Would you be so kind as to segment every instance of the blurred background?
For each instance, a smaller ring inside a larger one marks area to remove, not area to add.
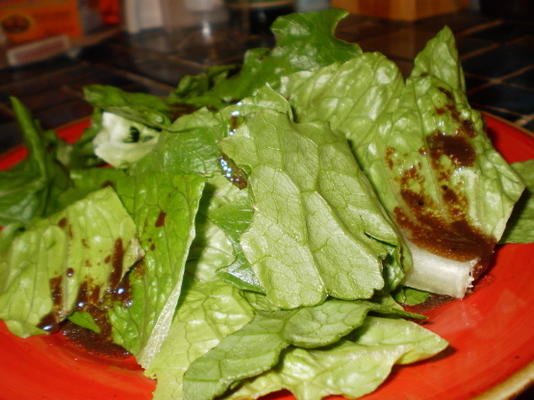
[[[534,1],[528,0],[303,0],[1,0],[0,6],[0,150],[4,151],[20,143],[20,136],[14,122],[8,99],[10,95],[18,96],[34,113],[46,128],[53,128],[88,116],[92,110],[83,100],[81,89],[84,85],[95,83],[115,85],[126,90],[166,95],[185,74],[198,74],[212,64],[239,64],[247,48],[271,45],[275,42],[268,27],[277,16],[294,11],[312,11],[332,7],[346,8],[351,14],[338,26],[337,35],[341,38],[358,43],[365,51],[380,51],[396,61],[402,72],[407,75],[411,69],[413,57],[443,25],[448,25],[455,33],[466,76],[469,97],[473,106],[503,118],[529,130],[534,130]]]
[[[534,131],[534,1],[528,0],[180,0],[0,0],[0,153],[20,144],[21,139],[9,105],[9,96],[17,96],[29,107],[45,128],[54,128],[85,118],[91,114],[91,107],[83,100],[82,89],[85,85],[96,83],[113,85],[129,91],[137,91],[166,96],[185,74],[198,74],[213,64],[239,64],[246,49],[261,46],[273,46],[274,39],[268,28],[276,17],[294,11],[313,11],[334,7],[345,8],[351,13],[339,26],[336,33],[339,38],[358,43],[366,51],[380,51],[395,61],[406,76],[411,70],[413,57],[436,32],[446,24],[454,31],[465,72],[469,99],[473,107],[505,119],[527,130]],[[516,399],[534,399],[534,393],[531,389]]]

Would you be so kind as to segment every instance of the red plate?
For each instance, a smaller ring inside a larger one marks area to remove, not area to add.
[[[534,303],[534,244],[522,245],[507,245],[498,249],[495,264],[489,273],[479,283],[475,292],[464,299],[448,303],[426,312],[429,317],[426,327],[439,334],[450,342],[450,349],[433,360],[395,369],[390,378],[374,393],[365,397],[366,400],[466,400],[485,392],[485,399],[502,399],[527,385],[533,375],[534,343],[534,320],[531,307]],[[59,334],[21,339],[10,334],[0,322],[0,400],[99,400],[106,399],[129,400],[149,400],[156,384],[145,377],[133,359],[115,360],[93,355],[72,344]],[[488,128],[497,148],[510,163],[534,158],[534,137],[497,118],[486,116]],[[6,168],[24,156],[24,151],[20,148],[0,157],[0,168]],[[61,129],[60,136],[74,140],[88,122],[80,122]],[[291,396],[284,392],[269,396],[271,400],[290,400]]]

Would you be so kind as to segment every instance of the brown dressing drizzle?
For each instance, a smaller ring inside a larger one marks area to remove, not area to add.
[[[83,282],[80,287],[75,305],[75,310],[88,312],[100,329],[99,333],[84,328],[72,323],[68,320],[61,323],[61,333],[75,343],[87,349],[88,351],[120,358],[128,356],[130,353],[120,346],[112,342],[112,327],[109,319],[108,312],[116,302],[120,302],[126,307],[132,306],[132,291],[130,283],[130,273],[127,273],[115,286],[109,287],[102,297],[100,297],[101,288],[97,285],[91,285],[88,281]]]
[[[47,332],[52,333],[59,331],[59,323],[61,319],[60,313],[62,308],[63,298],[63,294],[61,285],[62,279],[62,275],[54,277],[49,280],[49,285],[53,304],[52,305],[52,310],[46,315],[45,315],[37,325],[37,327]]]
[[[399,179],[400,193],[406,208],[398,207],[394,208],[394,215],[397,222],[415,244],[437,255],[460,261],[479,260],[479,264],[475,269],[475,275],[480,275],[490,261],[496,241],[470,224],[466,212],[468,205],[467,198],[450,183],[455,169],[473,166],[476,160],[476,152],[468,139],[477,135],[471,120],[463,120],[454,103],[454,98],[451,92],[444,88],[438,88],[446,96],[448,104],[435,110],[438,115],[448,113],[459,126],[452,135],[436,131],[427,137],[427,145],[418,150],[419,154],[428,158],[437,178],[443,203],[441,212],[430,196],[415,189],[424,188],[424,178],[420,172],[421,165],[415,165],[405,170]],[[393,149],[386,149],[385,162],[391,170],[394,166]],[[446,157],[453,163],[443,162]]]
[[[164,211],[160,211],[155,223],[155,227],[163,227],[165,224],[166,213]]]
[[[198,110],[198,107],[185,103],[176,103],[178,104],[173,104],[169,114],[171,121],[174,121],[180,117],[184,115],[190,114]]]
[[[104,188],[109,187],[114,188],[115,186],[114,182],[111,181],[111,180],[107,180],[105,181],[101,184],[101,188]]]
[[[219,158],[219,164],[222,170],[223,174],[229,181],[240,189],[246,188],[248,184],[247,178],[245,172],[240,168],[230,159],[225,155],[223,153],[223,156]]]
[[[80,346],[91,353],[106,355],[115,358],[119,358],[119,359],[128,357],[130,353],[122,347],[110,341],[102,332],[98,333],[88,329],[79,326],[67,320],[62,326],[61,333],[71,341]]]
[[[113,253],[111,258],[112,262],[112,270],[110,274],[109,280],[109,284],[110,288],[115,288],[119,283],[121,278],[122,272],[123,263],[124,255],[124,249],[122,240],[123,239],[119,238],[115,240]]]
[[[442,155],[444,155],[450,158],[456,166],[472,166],[474,163],[476,158],[476,154],[469,142],[464,136],[452,136],[443,134],[442,132],[437,131],[427,138],[428,142],[430,156],[437,162]]]
[[[74,310],[88,312],[99,327],[100,333],[83,328],[67,320],[61,314],[63,298],[62,280],[74,276],[75,270],[69,267],[64,274],[50,279],[49,284],[53,304],[51,312],[44,316],[36,326],[49,333],[55,333],[59,331],[75,343],[82,346],[90,351],[115,357],[124,357],[130,354],[122,347],[112,343],[112,328],[107,312],[119,301],[125,308],[133,305],[130,278],[130,273],[142,273],[143,263],[141,261],[121,279],[122,266],[124,255],[123,240],[119,238],[114,242],[113,253],[105,258],[105,262],[113,264],[109,279],[109,286],[105,293],[101,293],[102,288],[88,280],[81,283],[74,305]],[[62,224],[66,227],[66,219]]]
[[[491,239],[462,219],[450,222],[447,221],[434,215],[425,208],[425,204],[423,200],[418,200],[414,203],[415,195],[402,191],[403,199],[410,201],[409,206],[411,212],[415,217],[415,221],[403,211],[399,206],[394,209],[396,219],[400,226],[404,229],[410,232],[410,239],[419,246],[435,254],[448,258],[460,261],[468,261],[474,259],[486,260],[487,256],[492,254],[495,244],[495,240]]]

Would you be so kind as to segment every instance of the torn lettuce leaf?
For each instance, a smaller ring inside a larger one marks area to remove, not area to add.
[[[216,65],[208,68],[206,71],[196,75],[187,75],[182,78],[175,89],[169,94],[168,100],[174,104],[186,103],[191,99],[195,99],[198,104],[206,105],[210,103],[209,98],[203,101],[201,98],[220,82],[228,78],[229,74],[238,67],[235,65]]]
[[[125,168],[142,158],[152,151],[158,140],[159,132],[155,129],[134,121],[129,120],[119,115],[110,112],[104,111],[101,117],[101,128],[93,141],[94,151],[97,156],[111,165],[117,168]]]
[[[284,354],[280,364],[273,369],[244,384],[225,398],[232,400],[253,399],[283,389],[289,390],[298,400],[317,400],[332,395],[339,395],[349,398],[356,398],[372,392],[387,378],[394,364],[408,364],[431,357],[441,351],[447,346],[447,342],[432,332],[412,322],[405,320],[368,316],[361,327],[354,332],[350,337],[327,349],[312,349],[292,348]]]
[[[118,301],[109,313],[114,341],[133,353],[142,366],[148,367],[157,353],[168,332],[181,291],[184,269],[190,246],[195,235],[195,219],[205,180],[195,175],[176,175],[162,172],[156,177],[151,174],[132,174],[129,186],[117,186],[118,192],[137,225],[137,234],[146,253],[142,263],[136,267],[137,273],[132,273],[129,279],[131,290],[131,301],[127,304]]]
[[[224,236],[230,245],[233,256],[231,262],[220,266],[217,271],[217,275],[221,278],[227,280],[243,290],[248,290],[263,293],[264,289],[252,270],[251,266],[245,256],[241,247],[240,240],[241,235],[248,229],[252,220],[253,211],[249,196],[248,191],[240,189],[231,183],[227,177],[219,176],[212,180],[215,185],[216,190],[213,191],[211,202],[207,213],[207,217],[210,221]]]
[[[247,301],[242,297],[238,289],[222,281],[212,281],[204,283],[200,283],[189,280],[188,288],[184,292],[168,335],[154,361],[147,370],[146,374],[157,379],[158,384],[154,393],[154,400],[172,400],[183,397],[183,375],[192,362],[218,344],[220,340],[238,330],[251,320],[253,316],[253,312]]]
[[[242,250],[239,239],[241,235],[249,226],[252,219],[253,211],[247,191],[238,188],[221,174],[210,179],[203,196],[204,207],[199,212],[197,219],[197,226],[200,232],[192,247],[192,253],[189,259],[190,266],[188,272],[202,280],[214,279],[216,275],[243,290],[250,290],[263,294],[264,290],[254,273]]]
[[[106,111],[122,117],[125,119],[136,122],[149,127],[162,129],[171,124],[174,119],[172,112],[172,108],[165,100],[153,95],[142,93],[127,92],[116,87],[105,85],[91,85],[84,87],[84,99],[99,111]]]
[[[111,297],[103,306],[111,324],[113,341],[122,346],[136,356],[139,363],[147,368],[159,349],[169,329],[174,311],[180,295],[185,265],[195,233],[195,220],[204,186],[204,179],[196,175],[182,175],[159,168],[156,164],[164,161],[158,158],[147,157],[132,166],[128,172],[110,168],[94,168],[72,172],[74,187],[63,194],[61,201],[66,204],[103,186],[108,186],[114,188],[135,223],[137,236],[145,252],[144,258],[130,273],[126,290],[130,292],[125,299]]]
[[[210,89],[210,85],[201,85],[194,90],[182,90],[191,83],[191,77],[186,77],[178,86],[176,93],[169,96],[170,101],[183,102],[199,106],[212,106],[219,108],[251,95],[257,89],[267,84],[275,87],[279,86],[280,77],[300,70],[312,70],[335,62],[348,60],[361,54],[360,48],[356,44],[345,42],[334,37],[335,26],[348,12],[338,9],[329,9],[321,12],[313,12],[302,14],[291,14],[280,17],[273,23],[271,29],[276,39],[276,44],[273,49],[259,48],[250,50],[246,53],[242,67],[239,73],[227,79],[218,80]],[[200,88],[209,88],[203,92]]]
[[[238,189],[222,176],[217,175],[207,181],[202,197],[196,221],[197,234],[190,250],[186,272],[192,279],[202,282],[215,279],[219,272],[236,262],[237,257],[235,244],[231,236],[235,234],[233,227],[242,225],[239,220],[233,220],[231,228],[226,231],[213,221],[213,215],[220,214],[218,210],[231,206],[234,202],[243,203],[247,197],[247,193]]]
[[[444,27],[416,58],[413,72],[405,84],[392,62],[377,54],[366,54],[344,64],[334,65],[309,73],[294,74],[283,81],[282,92],[295,108],[299,121],[329,121],[333,129],[343,133],[350,141],[359,163],[372,183],[382,203],[408,240],[414,263],[405,283],[416,288],[462,298],[471,283],[476,265],[487,262],[495,244],[501,236],[512,209],[523,189],[520,179],[492,146],[484,131],[483,122],[479,114],[470,108],[463,91],[463,76],[451,31]]]
[[[512,163],[511,165],[514,170],[520,177],[527,187],[525,191],[515,207],[504,234],[501,239],[501,243],[530,243],[534,242],[534,199],[533,195],[534,191],[534,160],[528,160],[528,161]]]
[[[431,296],[431,293],[424,291],[419,290],[404,286],[400,286],[393,294],[395,300],[404,305],[411,306],[423,303]]]
[[[157,174],[144,172],[158,169],[151,163],[157,163],[157,159],[147,158],[140,163],[131,168],[130,175],[120,170],[109,168],[94,168],[71,172],[74,187],[64,193],[61,199],[63,204],[68,204],[103,186],[114,188],[135,222],[137,235],[145,253],[144,259],[134,269],[130,275],[127,289],[131,292],[125,301],[117,301],[111,298],[112,304],[103,304],[111,324],[113,341],[122,346],[136,356],[140,364],[147,367],[157,352],[169,329],[174,311],[180,295],[185,264],[195,233],[195,220],[205,181],[200,176],[167,173],[162,170]],[[72,322],[81,322],[78,318]]]
[[[229,122],[221,120],[219,116],[205,109],[201,109],[191,114],[185,115],[174,122],[169,131],[161,131],[157,145],[148,156],[146,161],[142,163],[145,173],[157,173],[162,169],[169,173],[186,174],[196,174],[207,177],[211,177],[220,174],[219,159],[222,157],[217,145],[218,141],[223,138],[228,130]]]
[[[98,334],[103,333],[102,328],[98,324],[90,313],[86,311],[76,311],[70,315],[69,314],[68,320],[73,323],[79,326],[90,330]]]
[[[91,85],[84,88],[85,99],[96,108],[92,118],[92,126],[84,136],[83,142],[92,141],[96,155],[108,163],[118,168],[126,168],[150,153],[158,141],[160,132],[172,130],[172,123],[181,116],[186,115],[196,110],[197,108],[189,105],[171,104],[166,100],[149,94],[128,92],[111,86],[101,85]]]
[[[107,187],[115,188],[119,186],[124,185],[129,178],[125,172],[119,169],[111,168],[92,167],[92,168],[70,170],[69,176],[72,182],[72,186],[58,196],[58,203],[61,209],[62,209],[79,200],[84,198],[92,192]]]
[[[41,217],[45,217],[59,210],[56,203],[57,195],[70,186],[68,175],[53,156],[52,149],[48,148],[51,143],[46,132],[42,130],[38,122],[34,120],[29,110],[17,99],[12,96],[11,101],[14,112],[28,151],[27,158],[8,170],[0,171],[0,226],[6,226],[12,224],[22,227]],[[7,245],[14,236],[4,236],[2,242]],[[13,225],[12,233],[17,231]]]
[[[401,240],[353,157],[344,137],[333,132],[324,123],[294,123],[288,102],[267,86],[258,92],[254,98],[244,100],[235,108],[243,120],[232,135],[221,141],[222,151],[242,169],[248,171],[247,182],[254,212],[250,226],[240,237],[240,244],[254,272],[269,298],[282,309],[321,303],[328,295],[343,299],[371,298],[376,290],[384,289],[383,267],[388,262],[401,271]],[[232,114],[232,108],[224,111]]]
[[[269,370],[278,363],[282,351],[291,345],[307,348],[325,346],[336,342],[362,324],[370,308],[368,302],[350,302],[331,300],[318,306],[286,311],[256,311],[253,320],[236,332],[222,339],[218,345],[205,354],[194,360],[184,375],[184,397],[189,400],[210,400],[224,394],[228,389],[243,380],[254,377]]]
[[[286,348],[295,347],[308,349],[329,346],[339,341],[364,323],[368,312],[372,311],[389,314],[403,311],[365,301],[352,301],[329,300],[317,306],[282,311],[278,310],[271,311],[255,310],[254,318],[239,330],[222,339],[219,344],[208,352],[194,360],[184,375],[184,398],[191,400],[210,400],[224,394],[231,388],[243,381],[264,373],[277,365]],[[405,355],[407,360],[412,361],[417,358],[417,354]],[[437,340],[445,341],[436,336]]]
[[[62,211],[39,221],[15,238],[0,260],[0,318],[6,321],[8,328],[15,334],[23,337],[53,331],[75,309],[84,310],[87,306],[95,304],[108,292],[116,289],[124,274],[142,255],[142,250],[136,237],[136,228],[134,222],[124,208],[114,191],[110,188],[103,188],[74,203]]]

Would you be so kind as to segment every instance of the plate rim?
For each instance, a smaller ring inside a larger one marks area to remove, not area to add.
[[[473,398],[473,400],[507,400],[519,395],[528,389],[534,382],[534,360],[529,363],[501,382]],[[512,128],[516,129],[522,133],[534,139],[534,133],[527,129],[490,112],[478,110],[483,116],[492,118]]]

